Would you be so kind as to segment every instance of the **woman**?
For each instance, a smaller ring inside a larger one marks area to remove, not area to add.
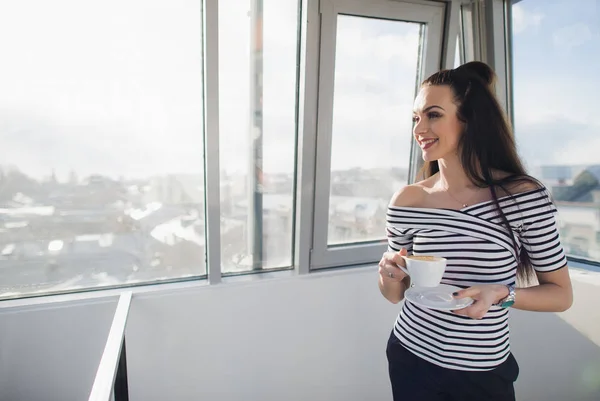
[[[389,248],[379,263],[379,287],[385,298],[394,303],[401,302],[411,280],[398,266],[406,266],[400,255],[432,255],[447,258],[447,266],[441,283],[462,288],[453,294],[456,300],[469,297],[475,301],[463,309],[448,311],[424,307],[408,301],[404,303],[388,342],[387,353],[394,400],[418,401],[458,400],[515,400],[513,383],[518,375],[518,366],[509,348],[508,307],[525,310],[555,312],[567,310],[572,304],[572,290],[565,257],[556,226],[555,209],[545,188],[535,179],[527,175],[517,154],[512,133],[494,94],[495,74],[485,63],[471,62],[454,69],[437,72],[423,82],[414,105],[414,137],[421,149],[424,162],[421,181],[403,188],[393,196],[388,210],[387,227]],[[538,285],[515,287],[518,277],[521,284],[537,277]]]

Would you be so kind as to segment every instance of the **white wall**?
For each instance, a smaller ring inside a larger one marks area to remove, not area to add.
[[[574,304],[567,312],[558,314],[521,312],[513,313],[513,320],[511,326],[513,341],[512,351],[520,361],[521,375],[516,387],[520,400],[527,401],[545,400],[552,401],[566,400],[581,401],[600,401],[600,274],[572,269],[571,274],[574,290]]]
[[[384,349],[399,306],[388,304],[378,293],[375,269],[363,269],[306,277],[262,282],[167,294],[161,297],[147,295],[136,298],[133,304],[128,335],[137,340],[128,346],[131,375],[132,400],[159,400],[166,399],[189,400],[319,400],[328,401],[391,400]],[[564,315],[512,311],[513,349],[522,369],[517,389],[520,401],[600,400],[600,387],[591,387],[590,376],[600,378],[600,348],[565,321]],[[600,339],[600,321],[589,320],[590,297],[600,307],[600,288],[574,281],[576,295],[585,292],[586,297],[576,296],[575,306],[568,312],[572,321],[577,320]]]
[[[511,327],[513,338],[512,350],[520,365],[520,376],[515,387],[520,401],[600,401],[600,347],[578,332],[556,314],[541,314],[522,312],[514,314]]]
[[[376,270],[371,268],[328,272],[302,277],[275,278],[243,283],[226,283],[221,285],[136,294],[133,299],[127,331],[127,354],[129,370],[130,399],[134,401],[171,400],[203,400],[226,401],[312,400],[335,401],[391,400],[385,356],[385,345],[399,306],[387,303],[379,294],[376,283]],[[16,347],[7,358],[4,354],[0,377],[4,377],[17,355],[21,355],[20,368],[11,376],[12,392],[0,392],[0,400],[85,400],[81,388],[76,395],[63,386],[66,381],[78,388],[91,384],[95,370],[90,365],[99,361],[99,338],[107,334],[114,304],[76,306],[21,313],[13,332],[27,329],[30,334],[10,336],[7,343],[4,331],[0,335],[0,346]],[[521,366],[521,375],[517,387],[519,401],[600,400],[600,347],[576,330],[570,322],[587,320],[591,295],[596,306],[600,305],[598,287],[576,282],[576,304],[569,314],[547,314],[512,311],[513,350]],[[600,337],[600,322],[582,323],[588,332]],[[59,350],[65,349],[80,351],[69,354],[73,359],[56,362]],[[25,393],[24,387],[31,385],[50,390]],[[68,322],[79,322],[80,332],[68,329]],[[27,371],[26,366],[35,366],[35,375]],[[59,387],[50,378],[63,381]],[[579,292],[589,299],[577,297]]]
[[[0,309],[0,401],[52,401],[87,400],[103,350],[116,304],[116,300],[96,300],[83,303],[63,303],[22,308]]]
[[[391,398],[384,349],[399,306],[387,303],[378,293],[376,272],[370,268],[329,274],[268,280],[255,283],[223,285],[219,288],[208,288],[202,291],[185,291],[157,297],[148,295],[134,298],[128,328],[128,361],[131,368],[130,385],[132,400],[259,400],[263,401],[350,400],[385,400]]]

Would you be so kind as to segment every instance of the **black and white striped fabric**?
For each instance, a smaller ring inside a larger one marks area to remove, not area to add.
[[[514,284],[516,279],[516,254],[513,241],[491,201],[477,204],[458,210],[448,209],[389,207],[387,217],[388,246],[390,251],[398,251],[404,247],[411,255],[434,255],[446,258],[448,263],[441,283],[465,288],[480,284]],[[425,360],[446,368],[461,370],[491,370],[506,360],[510,352],[509,339],[508,310],[493,306],[482,320],[476,320],[449,312],[429,309],[405,302],[395,324],[394,332],[404,347]],[[500,206],[505,214],[514,233],[519,251],[523,248],[528,255],[535,270],[541,272],[549,272],[566,266],[566,258],[560,242],[556,221],[556,209],[550,199],[545,188],[499,198]]]

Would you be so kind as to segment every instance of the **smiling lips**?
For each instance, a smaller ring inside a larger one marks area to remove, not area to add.
[[[433,138],[429,139],[424,139],[419,141],[419,144],[424,152],[426,150],[435,144],[438,140],[439,139]]]

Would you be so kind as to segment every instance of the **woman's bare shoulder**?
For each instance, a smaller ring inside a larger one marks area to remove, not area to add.
[[[430,193],[426,190],[430,187],[431,183],[429,179],[417,183],[408,185],[406,185],[394,194],[390,202],[390,206],[401,207],[418,207],[424,203],[424,198]]]

